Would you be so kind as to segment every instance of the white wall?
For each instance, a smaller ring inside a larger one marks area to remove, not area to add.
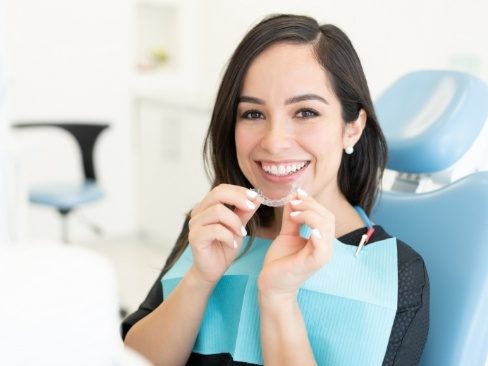
[[[138,210],[154,227],[161,221],[161,229],[172,239],[180,227],[172,221],[168,226],[160,212],[169,207],[178,207],[177,219],[190,207],[180,199],[186,194],[177,182],[187,176],[172,176],[166,180],[165,175],[176,173],[174,167],[177,161],[164,158],[151,161],[140,155],[140,127],[137,120],[138,112],[131,109],[134,95],[132,80],[134,70],[135,0],[78,1],[74,0],[10,0],[8,9],[7,40],[11,66],[10,109],[12,119],[82,118],[105,119],[111,122],[113,129],[103,134],[96,151],[96,161],[101,182],[109,195],[105,201],[84,210],[85,214],[101,224],[110,236],[136,232],[140,228]],[[202,109],[213,99],[225,64],[245,32],[266,14],[287,12],[311,15],[320,21],[337,24],[349,35],[361,58],[373,96],[377,97],[393,80],[410,70],[428,68],[451,68],[469,71],[488,81],[488,49],[486,38],[488,31],[488,2],[484,0],[447,1],[439,0],[418,0],[395,2],[383,0],[361,1],[304,0],[240,1],[218,0],[158,0],[181,11],[177,25],[180,68],[178,72],[161,73],[152,83],[150,94],[180,105],[170,115],[188,106]],[[50,137],[38,134],[24,139],[32,150],[40,149],[40,137],[49,141],[28,165],[29,182],[36,183],[56,175],[60,178],[75,179],[80,172],[69,162],[77,157],[73,145],[61,133]],[[48,210],[30,207],[28,215],[31,236],[52,238],[59,233],[59,220],[55,213]],[[192,141],[190,135],[185,137],[179,147],[191,150],[184,158],[196,161],[191,170],[201,169],[201,141]],[[166,186],[137,182],[140,169],[147,171],[151,166],[146,183],[154,183],[154,176],[166,181]],[[165,202],[165,208],[156,203],[149,211],[140,202],[153,197]],[[192,139],[201,138],[205,129],[205,123],[198,123]],[[47,172],[39,166],[55,158],[55,168]],[[77,238],[90,237],[90,233],[75,226]],[[201,192],[205,183],[201,171],[197,180]],[[202,121],[209,116],[202,112],[197,119]],[[182,110],[181,119],[189,118]],[[165,191],[178,193],[166,195]]]
[[[96,165],[100,182],[107,194],[107,199],[83,210],[85,215],[102,226],[107,235],[119,235],[134,231],[136,225],[133,144],[131,133],[131,102],[130,87],[132,60],[132,23],[131,2],[127,0],[83,0],[48,0],[42,1],[17,0],[8,2],[6,31],[8,56],[11,67],[9,97],[10,116],[11,121],[28,120],[95,120],[108,121],[112,127],[102,135],[96,148]],[[30,153],[26,155],[25,166],[32,184],[49,181],[55,178],[72,181],[82,176],[78,164],[78,152],[70,139],[61,133],[42,132],[34,135],[15,133],[16,139],[27,145]],[[60,232],[59,217],[49,209],[30,207],[28,219],[30,236],[36,238],[57,238]],[[76,220],[72,220],[71,235],[74,240],[92,236]]]
[[[463,69],[474,73],[488,81],[488,23],[486,19],[488,12],[488,2],[484,0],[422,0],[400,1],[374,0],[370,1],[346,0],[341,1],[323,0],[309,0],[301,1],[285,0],[264,2],[257,0],[239,1],[207,0],[202,17],[203,24],[205,84],[210,87],[215,85],[219,74],[232,51],[246,31],[265,15],[272,13],[297,13],[313,16],[320,22],[336,24],[348,34],[360,56],[374,97],[383,90],[395,79],[407,71],[423,68],[452,68]]]
[[[439,69],[445,68],[469,71],[488,81],[488,48],[486,41],[488,24],[485,20],[488,9],[488,2],[472,0],[463,1],[423,0],[396,2],[382,0],[358,1],[306,0],[302,1],[282,0],[267,1],[251,0],[243,1],[208,0],[194,3],[193,11],[200,15],[192,22],[186,22],[184,30],[187,42],[180,46],[191,54],[192,63],[185,65],[187,78],[180,77],[178,82],[161,82],[160,99],[174,102],[175,94],[181,95],[181,104],[198,106],[200,101],[213,100],[224,67],[235,47],[247,31],[267,14],[276,13],[296,13],[314,16],[318,21],[336,24],[349,35],[361,58],[373,97],[377,98],[382,91],[397,78],[411,70],[432,68]],[[143,205],[143,214],[154,218],[153,227],[159,227],[162,240],[171,245],[180,228],[178,224],[184,211],[190,209],[195,197],[181,192],[185,186],[176,184],[189,178],[182,174],[171,179],[161,179],[159,186],[170,192],[179,192],[174,195],[166,195],[164,205],[154,201],[154,193],[147,194],[155,205]],[[197,163],[193,165],[194,171],[202,170],[200,141],[189,141],[179,145],[181,149],[189,150]],[[175,171],[174,163],[163,162],[149,164],[161,167],[161,176]],[[195,173],[191,178],[200,187],[206,184],[201,174]],[[194,124],[203,136],[205,124]],[[160,207],[168,207],[175,211],[166,212]],[[186,7],[182,12],[184,20],[188,14]],[[193,0],[181,0],[181,4],[188,4]],[[202,113],[202,119],[210,117]],[[189,164],[181,160],[180,164]]]
[[[0,0],[0,244],[11,241],[12,231],[9,218],[11,213],[9,203],[9,165],[10,161],[8,152],[6,146],[8,128],[7,124],[6,111],[7,71],[5,55],[5,41],[6,35],[4,27],[5,21],[5,2]]]

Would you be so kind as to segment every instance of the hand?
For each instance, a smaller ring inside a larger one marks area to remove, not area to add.
[[[192,210],[189,225],[189,240],[192,251],[194,272],[204,281],[213,287],[236,257],[242,242],[242,238],[246,235],[245,228],[247,223],[259,207],[259,203],[255,199],[257,194],[243,187],[226,184],[221,184],[210,191],[200,203]],[[234,206],[233,210],[225,205]]]
[[[314,199],[301,190],[297,198],[284,206],[281,231],[271,245],[266,255],[263,267],[258,280],[258,285],[261,295],[271,297],[275,295],[296,296],[299,287],[315,272],[324,265],[332,257],[332,243],[335,236],[335,218],[333,214]],[[302,224],[306,224],[313,229],[312,234],[309,240],[303,239],[299,234],[299,229]]]

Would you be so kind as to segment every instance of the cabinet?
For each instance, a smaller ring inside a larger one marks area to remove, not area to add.
[[[209,185],[204,172],[202,153],[203,140],[208,123],[207,115],[202,111],[196,111],[188,110],[182,106],[171,106],[160,101],[143,99],[138,102],[138,119],[140,123],[138,129],[138,140],[140,144],[138,148],[139,216],[141,232],[146,238],[168,247],[173,245],[182,225],[185,213],[191,209],[203,196],[208,190]]]
[[[134,89],[137,97],[164,97],[164,95],[185,95],[194,90],[200,85],[202,59],[200,21],[198,14],[200,10],[201,2],[194,0],[137,0],[135,4],[134,37],[135,41],[134,50]]]
[[[138,216],[140,232],[145,238],[167,247],[172,246],[182,226],[185,213],[191,209],[203,196],[208,190],[209,185],[204,171],[202,155],[203,141],[210,117],[210,94],[199,91],[201,70],[198,30],[198,2],[194,0],[141,0],[136,3],[134,79],[133,91],[134,123],[138,186]]]

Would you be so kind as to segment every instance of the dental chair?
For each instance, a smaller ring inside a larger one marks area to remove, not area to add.
[[[386,230],[402,239],[422,255],[426,264],[430,280],[430,329],[420,365],[463,366],[488,365],[488,171],[481,171],[487,168],[488,152],[488,86],[480,80],[465,73],[449,71],[418,71],[406,75],[393,84],[376,102],[376,110],[389,146],[388,170],[396,172],[390,190],[383,190],[372,212],[372,219],[383,225]]]

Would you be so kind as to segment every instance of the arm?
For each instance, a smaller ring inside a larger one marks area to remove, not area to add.
[[[151,306],[154,310],[131,327],[125,338],[125,343],[147,357],[156,365],[181,365],[186,363],[195,342],[209,297],[215,285],[238,254],[245,231],[244,227],[259,205],[250,202],[255,196],[242,187],[222,185],[213,189],[191,213],[188,236],[192,252],[193,262],[192,266],[175,289],[162,304]],[[139,314],[134,314],[135,322],[140,315],[148,312],[141,308]],[[232,205],[234,209],[230,209],[225,205]],[[156,289],[160,288],[158,283]]]
[[[259,299],[260,309],[261,335],[263,351],[264,365],[316,365],[311,346],[309,342],[307,332],[303,318],[295,296],[287,296],[280,298],[267,297],[266,295],[260,294]]]
[[[260,326],[264,365],[278,365],[282,366],[291,365],[316,365],[303,317],[297,302],[298,288],[314,273],[328,262],[332,255],[332,242],[335,231],[335,218],[331,212],[326,209],[311,197],[299,192],[299,200],[294,200],[284,206],[282,222],[280,233],[271,245],[265,257],[264,264],[258,279],[259,299],[261,322]],[[313,229],[310,239],[304,239],[298,234],[301,224],[306,224]]]
[[[125,344],[143,354],[155,365],[182,365],[186,363],[194,344],[206,306],[208,298],[213,288],[212,284],[204,282],[197,276],[193,266],[168,298],[151,313],[134,325],[129,331],[125,339]]]

